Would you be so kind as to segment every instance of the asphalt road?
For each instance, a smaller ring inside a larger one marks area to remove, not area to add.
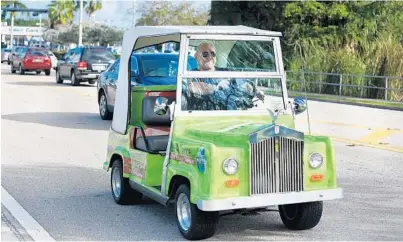
[[[70,86],[68,81],[62,85],[55,84],[54,71],[51,76],[28,74],[23,76],[10,74],[9,67],[3,63],[1,75],[1,112],[2,116],[1,141],[1,173],[2,185],[41,226],[56,240],[183,240],[175,223],[173,210],[146,199],[142,205],[122,206],[115,204],[110,193],[109,176],[102,168],[107,146],[107,138],[110,121],[100,120],[96,99],[96,87],[92,85]],[[277,212],[269,212],[254,216],[244,216],[238,215],[221,217],[216,235],[210,240],[399,240],[403,240],[403,153],[359,145],[334,141],[336,154],[339,186],[344,189],[344,199],[325,202],[322,220],[315,228],[307,231],[290,231],[284,228]],[[360,121],[365,113],[370,114],[376,112],[388,115],[388,119],[374,119],[366,121],[370,125],[380,128],[393,127],[398,130],[401,124],[396,120],[402,117],[403,113],[360,107],[360,115],[353,111],[348,118],[349,129]],[[328,114],[315,121],[324,124],[323,130],[334,130],[338,136],[351,140],[356,137],[346,137],[355,131],[346,131],[341,124],[347,120],[323,119],[348,108],[338,106],[337,112],[327,108]],[[311,102],[311,113],[319,112],[315,107],[315,102]],[[397,147],[401,144],[389,137]],[[340,125],[333,125],[328,122],[334,122]]]

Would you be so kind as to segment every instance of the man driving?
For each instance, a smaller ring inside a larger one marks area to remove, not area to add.
[[[203,100],[196,100],[199,99],[208,99],[210,104],[212,103],[216,104],[219,102],[224,102],[227,110],[236,109],[238,105],[234,102],[228,103],[228,94],[235,91],[230,91],[231,84],[230,80],[226,79],[219,81],[215,79],[209,78],[204,78],[197,81],[190,82],[188,88],[191,92],[193,97],[197,97],[198,98],[191,103],[196,103]],[[194,56],[198,64],[198,68],[193,71],[223,71],[226,69],[216,67],[217,57],[216,50],[215,46],[211,43],[201,43],[198,47],[196,52]],[[240,90],[246,93],[251,93],[254,89],[253,85],[247,81],[235,80],[235,78],[232,82],[232,86],[236,87],[237,90]],[[264,101],[264,94],[259,89],[255,89],[256,93],[255,94],[260,100]],[[203,105],[203,110],[210,109],[207,104]]]

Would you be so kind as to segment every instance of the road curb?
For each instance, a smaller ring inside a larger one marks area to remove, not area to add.
[[[12,218],[13,218],[19,223],[15,223],[16,225],[20,225],[24,230],[19,230],[19,232],[26,230],[27,234],[31,237],[30,241],[55,241],[43,227],[23,208],[7,191],[3,186],[1,188],[2,204],[9,212]]]
[[[32,237],[27,233],[27,232],[20,224],[12,215],[8,210],[2,203],[1,212],[1,235],[2,241],[33,241]]]

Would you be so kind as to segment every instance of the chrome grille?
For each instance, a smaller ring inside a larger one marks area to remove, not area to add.
[[[255,195],[271,193],[279,193],[297,191],[303,191],[303,141],[300,141],[283,137],[272,137],[259,142],[250,144],[250,194]],[[274,149],[278,143],[278,150]]]

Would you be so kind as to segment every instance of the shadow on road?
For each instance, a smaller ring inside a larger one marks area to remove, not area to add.
[[[110,124],[111,126],[111,121],[105,121],[100,118],[99,114],[95,113],[88,113],[66,112],[39,112],[35,113],[21,113],[2,115],[2,119],[21,122],[28,123],[34,123],[57,127],[73,129],[103,130],[109,130]]]
[[[9,72],[2,72],[1,75],[4,76],[21,76],[19,77],[28,76],[47,76],[42,72],[41,74],[37,74],[34,72],[25,72],[24,75],[20,75],[17,71],[17,73],[11,73],[11,71]]]
[[[14,85],[29,86],[71,86],[70,81],[66,81],[66,83],[61,84],[57,84],[57,83],[53,81],[46,82],[40,81],[36,81],[32,80],[34,81],[25,81],[9,82],[5,83],[8,84]],[[95,85],[89,84],[79,84],[81,85],[77,86],[78,88],[81,87],[95,87]]]
[[[7,82],[7,84],[15,85],[28,86],[57,86],[58,84],[54,82],[49,82],[33,81],[20,81],[16,82]]]

